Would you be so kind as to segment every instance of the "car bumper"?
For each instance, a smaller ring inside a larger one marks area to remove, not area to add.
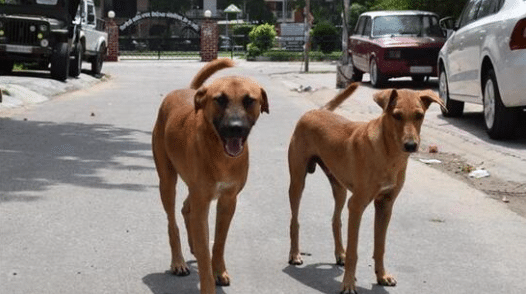
[[[20,55],[51,55],[52,51],[52,48],[48,47],[32,46],[22,45],[18,45],[0,44],[0,54],[3,55],[9,54]]]
[[[389,77],[417,76],[437,76],[437,71],[436,60],[422,61],[416,60],[383,60],[379,65],[379,69],[382,74]]]
[[[511,51],[507,58],[497,73],[497,78],[502,101],[505,106],[510,107],[526,107],[526,96],[525,92],[526,78],[526,49]]]

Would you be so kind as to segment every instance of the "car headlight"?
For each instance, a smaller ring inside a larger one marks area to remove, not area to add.
[[[386,52],[386,58],[389,59],[401,59],[401,51],[399,50],[390,50]]]
[[[47,39],[43,39],[42,41],[41,39],[40,45],[43,47],[47,47],[49,45],[49,41]]]
[[[30,29],[31,32],[35,32],[36,30],[36,26],[32,25],[31,25],[29,29]]]
[[[47,26],[45,25],[40,25],[39,29],[40,29],[41,32],[46,32],[47,30]]]

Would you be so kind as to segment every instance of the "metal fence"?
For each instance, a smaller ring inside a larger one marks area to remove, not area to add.
[[[200,38],[160,37],[135,38],[131,37],[121,37],[119,40],[119,54],[121,59],[200,59]]]

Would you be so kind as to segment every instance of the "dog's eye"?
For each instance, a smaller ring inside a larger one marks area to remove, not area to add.
[[[402,119],[403,118],[401,113],[397,112],[398,113],[393,113],[393,118],[398,121],[401,121]]]
[[[416,113],[415,115],[415,119],[418,121],[422,120],[424,118],[424,114],[422,113]]]
[[[218,106],[225,109],[228,104],[228,98],[224,95],[222,95],[215,98],[214,99]]]
[[[244,107],[248,109],[249,108],[253,106],[255,102],[255,99],[252,98],[248,96],[245,96],[243,100],[243,103]]]

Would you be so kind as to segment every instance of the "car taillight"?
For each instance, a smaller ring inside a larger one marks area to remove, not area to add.
[[[510,45],[510,49],[513,50],[526,49],[526,18],[521,20],[516,24],[516,25],[512,33],[509,45]]]

